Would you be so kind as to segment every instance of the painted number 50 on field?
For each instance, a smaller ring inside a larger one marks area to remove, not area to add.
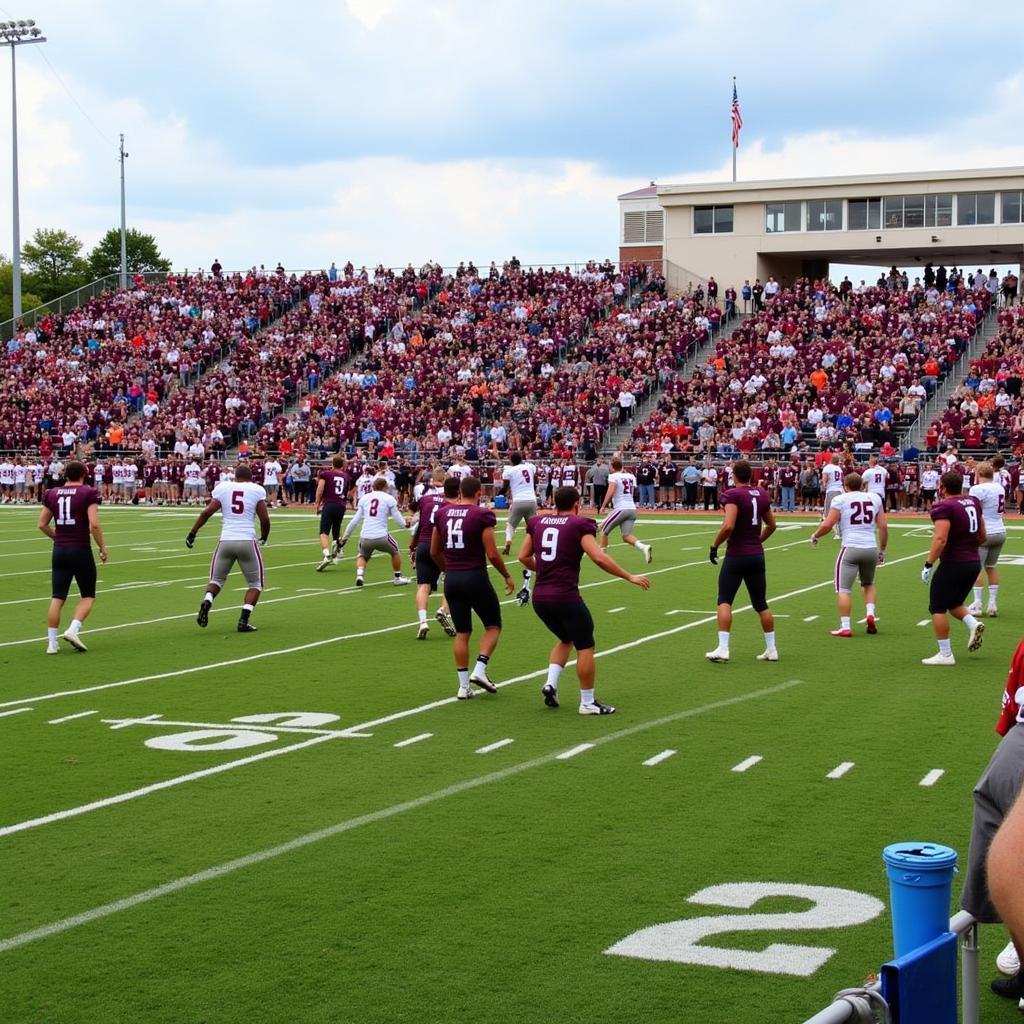
[[[706,916],[657,924],[633,933],[605,950],[607,954],[649,960],[806,977],[819,970],[837,951],[827,946],[809,946],[786,943],[771,943],[759,952],[701,943],[712,936],[725,933],[833,929],[855,926],[871,921],[883,913],[884,905],[872,896],[847,889],[787,883],[741,882],[710,886],[690,896],[687,901],[692,904],[748,909],[769,897],[794,897],[811,901],[812,907],[794,912]]]

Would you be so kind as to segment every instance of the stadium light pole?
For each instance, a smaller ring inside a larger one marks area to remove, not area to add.
[[[129,155],[124,148],[124,134],[120,133],[120,208],[121,219],[120,228],[120,278],[119,285],[122,290],[127,289],[127,260],[126,227],[125,173],[125,160]]]
[[[46,42],[45,38],[35,24],[34,19],[0,22],[0,45],[9,46],[11,51],[12,119],[12,212],[13,234],[12,269],[12,314],[15,322],[22,314],[19,190],[18,167],[16,75],[16,46],[21,45]]]

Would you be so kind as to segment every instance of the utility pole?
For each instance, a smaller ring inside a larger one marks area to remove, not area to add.
[[[120,211],[121,215],[120,228],[120,289],[127,289],[127,252],[126,219],[125,174],[125,160],[129,155],[124,148],[124,134],[120,133]]]
[[[16,46],[47,41],[33,20],[0,22],[0,46],[9,46],[11,51],[12,113],[12,213],[13,235],[12,268],[12,315],[16,322],[22,315],[20,222],[18,160],[16,75]]]

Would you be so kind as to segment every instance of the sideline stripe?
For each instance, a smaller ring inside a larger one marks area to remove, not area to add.
[[[432,737],[433,733],[423,733],[392,744],[396,748],[402,748],[428,739]]]
[[[851,769],[856,765],[852,762],[842,762],[835,768],[826,775],[826,779],[838,779],[842,777]]]
[[[0,709],[38,701],[55,699],[153,681],[178,677],[255,661],[271,657],[292,654],[351,639],[360,639],[414,627],[418,623],[404,623],[369,631],[339,636],[237,658],[119,681],[0,702]],[[601,657],[679,633],[715,621],[715,615],[652,634],[597,653],[594,657]],[[456,698],[451,697],[363,724],[365,728],[455,702]],[[772,597],[769,603],[774,603],[833,585],[830,579]],[[498,683],[499,687],[515,682],[532,679],[545,674],[545,669]],[[886,567],[921,557],[922,551],[886,563]],[[583,585],[580,590],[622,581],[612,578]],[[647,573],[648,576],[704,562],[668,567]],[[751,604],[733,609],[734,614],[752,610]],[[575,665],[574,658],[567,665]],[[513,604],[513,599],[502,603]]]
[[[506,738],[481,747],[475,751],[478,754],[485,754],[506,746],[514,742],[513,738]]]
[[[675,755],[676,751],[671,749],[667,749],[642,762],[642,766],[654,766]]]
[[[276,858],[352,830],[426,806],[449,797],[507,779],[555,761],[559,754],[549,754],[454,784],[413,799],[342,821],[269,848],[246,855],[123,898],[1,940],[0,954],[42,939],[56,935],[191,887]],[[775,686],[739,695],[651,720],[596,738],[590,746],[602,745],[665,725],[736,705],[774,695],[801,684],[803,680],[793,679]],[[327,738],[318,737],[302,745],[324,742]]]
[[[567,760],[594,747],[594,743],[587,743],[580,744],[556,755],[556,760]]]
[[[731,770],[737,773],[741,773],[745,772],[763,760],[762,755],[752,755],[732,768]]]
[[[936,784],[945,773],[943,769],[931,769],[920,781],[919,785],[925,787],[930,787]]]
[[[32,711],[34,709],[30,707],[21,707],[11,710],[0,712],[0,717],[5,717]]]
[[[51,720],[49,720],[47,724],[54,725],[97,714],[99,711],[93,710],[75,713]]]

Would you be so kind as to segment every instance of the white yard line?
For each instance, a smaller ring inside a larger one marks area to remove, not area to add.
[[[401,748],[409,746],[433,737],[433,733],[422,733],[392,744],[396,748]]]
[[[675,755],[676,751],[672,749],[667,749],[641,762],[643,766],[654,766],[662,762]]]
[[[625,610],[625,606],[608,609],[608,614],[614,614],[619,613]]]
[[[851,769],[855,766],[855,762],[842,762],[835,768],[825,775],[827,779],[838,779],[842,777]]]
[[[559,758],[559,752],[546,755],[444,787],[416,798],[339,822],[331,826],[307,833],[281,844],[240,857],[135,894],[0,940],[0,954],[42,939],[56,935],[191,887],[276,858],[352,830],[406,813],[459,794],[507,779],[553,762]],[[662,726],[776,694],[800,684],[801,680],[791,680],[772,687],[728,698],[644,722],[595,738],[591,746],[603,745]],[[246,760],[255,760],[277,755],[290,750],[327,741],[330,737],[318,737],[296,745],[262,753]],[[226,770],[223,766],[218,769],[206,769],[202,774],[211,774],[218,770]],[[227,768],[239,762],[229,762]]]
[[[817,615],[812,615],[807,617],[802,620],[806,623],[809,623],[815,621],[820,617]]]
[[[932,620],[930,619],[924,619],[917,622],[918,627],[922,627],[930,625]]]
[[[339,636],[237,658],[124,680],[16,699],[0,703],[0,709],[38,701],[55,699],[153,681],[179,677],[317,648],[346,640],[367,638],[414,627],[417,623],[406,623],[373,630]],[[597,652],[595,657],[606,656],[713,622],[715,616],[707,617],[644,636],[618,646]],[[377,720],[366,726],[381,724],[455,702],[456,697],[449,697]],[[835,584],[830,579],[772,597],[769,603],[775,603]],[[546,668],[499,683],[499,687],[545,675]],[[920,552],[885,563],[889,566],[920,557]],[[582,585],[581,589],[603,585],[607,582],[620,582],[615,579]],[[751,605],[734,608],[734,614],[752,610]],[[673,566],[659,571],[666,572],[678,567]],[[567,665],[576,664],[574,660]],[[512,600],[503,603],[511,604]]]
[[[494,742],[477,749],[475,752],[478,754],[485,754],[512,744],[515,741],[511,738],[506,738],[501,740]]]
[[[593,748],[595,744],[591,742],[579,744],[555,756],[557,760],[567,760]]]
[[[919,785],[923,787],[929,787],[934,786],[945,773],[943,769],[932,769],[920,780]]]
[[[744,773],[764,759],[761,755],[752,755],[733,767],[731,770],[736,773]]]
[[[168,726],[201,729],[252,731],[306,735],[337,736],[341,738],[367,737],[371,734],[354,732],[350,729],[343,730],[279,725],[275,724],[258,724],[247,722],[231,722],[223,723],[168,720],[160,716],[152,716],[145,718],[111,719],[100,720],[105,724],[111,725],[112,729],[126,728],[133,725]]]
[[[99,712],[95,710],[89,710],[68,715],[48,721],[47,724],[54,725],[94,715]]]
[[[133,790],[53,813],[0,828],[0,838],[9,835],[88,813],[103,808],[126,802],[189,782],[270,758],[277,757],[334,739],[336,734],[325,736],[316,736],[298,743],[276,748],[168,779]]]
[[[6,717],[32,711],[34,709],[30,707],[22,707],[0,712],[0,717]]]

